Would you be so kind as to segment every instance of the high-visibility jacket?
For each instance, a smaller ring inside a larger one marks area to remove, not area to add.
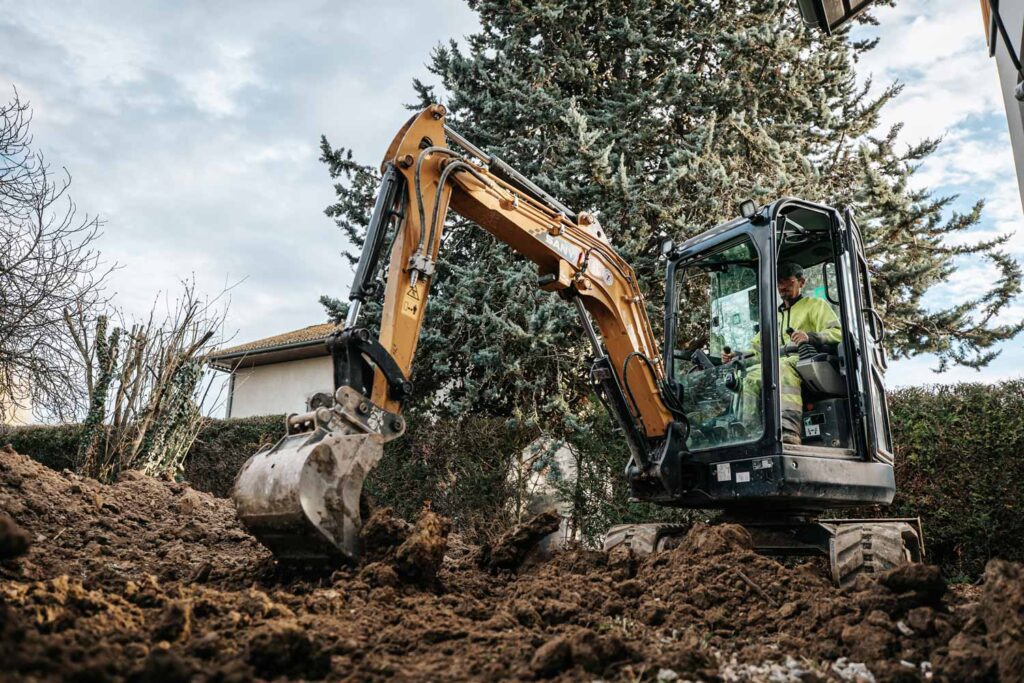
[[[791,342],[786,330],[790,328],[807,333],[810,341],[813,345],[820,348],[823,344],[836,343],[842,341],[842,332],[838,316],[832,308],[825,300],[814,297],[800,297],[792,306],[784,307],[778,314],[780,348]],[[752,349],[756,356],[760,354],[761,339],[759,332],[752,340]]]
[[[790,328],[807,333],[810,343],[820,349],[823,344],[841,342],[842,334],[839,319],[829,304],[824,299],[800,297],[792,306],[783,308],[778,315],[780,349],[791,342],[786,330]],[[801,379],[796,369],[797,356],[783,356],[779,362],[781,405],[781,415],[784,429],[799,433],[802,407]],[[743,414],[753,421],[760,403],[762,373],[761,369],[760,334],[756,334],[752,340],[752,349],[758,362],[747,370],[743,383]]]

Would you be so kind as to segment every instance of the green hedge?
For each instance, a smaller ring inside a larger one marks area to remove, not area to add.
[[[434,510],[454,519],[463,532],[476,536],[490,529],[504,529],[510,521],[508,499],[516,494],[506,475],[513,457],[537,436],[536,430],[508,426],[504,420],[471,417],[458,423],[446,421],[437,422],[409,415],[409,432],[404,437],[385,445],[385,456],[366,482],[365,489],[379,504],[391,506],[404,517],[413,518],[428,500]],[[193,487],[224,497],[228,495],[235,476],[247,459],[264,445],[271,444],[283,436],[283,415],[211,421],[203,428],[185,463],[184,477]]]
[[[1024,380],[1013,380],[994,385],[972,383],[897,390],[889,396],[896,456],[897,493],[893,505],[882,513],[900,516],[922,516],[929,560],[940,565],[951,578],[973,578],[979,576],[988,558],[997,557],[1024,562]]]
[[[50,426],[46,425],[18,427],[0,426],[0,444],[12,444],[18,452],[29,456],[53,469],[60,471],[66,469],[75,470],[78,445],[84,427],[78,424]]]
[[[878,515],[923,517],[928,554],[952,579],[977,577],[990,557],[1024,561],[1024,379],[995,385],[967,384],[904,389],[890,393],[890,406],[897,453],[897,494],[893,506],[870,511]],[[427,500],[440,513],[452,517],[468,537],[490,536],[512,522],[510,500],[521,494],[507,475],[515,455],[538,436],[538,430],[511,426],[501,419],[471,418],[459,422],[433,421],[410,414],[408,435],[386,446],[386,456],[367,481],[366,490],[378,500],[411,518]],[[620,436],[607,421],[598,421],[591,431],[576,440],[578,480],[555,482],[571,505],[580,532],[590,539],[615,522],[679,519],[679,511],[630,503],[622,472],[627,452]],[[184,478],[197,488],[225,497],[238,470],[251,453],[282,436],[283,416],[211,421],[203,430],[185,462]],[[1,440],[55,469],[72,468],[80,428],[76,426],[7,428],[0,433]]]
[[[366,481],[365,490],[380,504],[390,506],[407,519],[413,518],[427,501],[435,511],[450,518],[466,537],[474,540],[489,538],[506,530],[514,521],[512,517],[518,493],[509,473],[517,455],[539,435],[537,429],[512,425],[503,419],[472,417],[457,421],[436,421],[410,414],[408,434],[385,446],[385,455]]]
[[[217,420],[211,420],[201,430],[184,463],[184,479],[197,489],[209,492],[221,497],[228,497],[235,476],[247,459],[259,449],[280,439],[284,433],[284,415],[277,415]]]
[[[211,420],[204,427],[190,451],[185,463],[184,478],[196,488],[222,497],[227,496],[235,474],[248,457],[260,447],[279,438],[283,432],[284,415],[223,420]],[[81,424],[50,426],[0,427],[0,443],[9,443],[17,450],[56,470],[75,469],[78,444],[83,431]]]

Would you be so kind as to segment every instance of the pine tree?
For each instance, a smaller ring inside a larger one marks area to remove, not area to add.
[[[938,146],[933,139],[900,151],[896,129],[879,131],[879,111],[900,92],[896,84],[873,96],[869,85],[857,86],[854,63],[873,43],[852,43],[844,32],[830,38],[803,27],[790,0],[656,1],[652,0],[468,0],[482,24],[463,50],[455,42],[435,48],[429,65],[440,89],[416,81],[417,107],[443,98],[452,124],[476,144],[500,156],[571,207],[596,213],[619,251],[633,265],[647,294],[652,321],[659,327],[663,273],[656,248],[662,237],[686,238],[734,216],[737,202],[748,197],[764,203],[788,194],[853,209],[864,232],[878,308],[887,326],[889,351],[900,358],[926,352],[938,354],[941,364],[985,365],[994,358],[993,345],[1016,335],[1023,325],[996,322],[1020,288],[1021,267],[1000,250],[1005,239],[973,242],[964,234],[980,222],[981,201],[967,214],[947,213],[955,197],[936,197],[908,186],[916,167]],[[478,229],[453,219],[445,239],[414,372],[417,388],[428,400],[443,386],[446,398],[434,411],[456,415],[472,411],[541,424],[556,433],[569,434],[593,415],[584,378],[587,349],[572,309],[554,296],[536,290],[535,269]],[[326,210],[358,247],[372,204],[376,172],[322,139],[323,158],[337,184],[338,202]],[[926,293],[954,272],[960,257],[991,260],[1000,275],[982,297],[939,310],[925,306]],[[340,320],[343,304],[324,297],[330,315]]]

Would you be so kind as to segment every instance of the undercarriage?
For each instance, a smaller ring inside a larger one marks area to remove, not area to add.
[[[848,586],[860,575],[878,573],[909,562],[921,562],[924,555],[923,535],[920,518],[838,519],[822,519],[794,514],[771,516],[760,515],[752,516],[728,514],[718,518],[717,523],[740,524],[750,535],[753,550],[762,554],[781,557],[824,557],[828,562],[831,579],[838,586]],[[668,523],[618,525],[609,530],[604,539],[604,549],[611,553],[627,551],[642,556],[671,549],[685,536],[689,525]]]

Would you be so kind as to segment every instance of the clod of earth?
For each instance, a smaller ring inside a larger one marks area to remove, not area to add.
[[[507,569],[512,570],[517,569],[542,539],[560,528],[561,518],[557,511],[551,510],[541,513],[516,526],[497,539],[494,543],[482,546],[478,562],[481,567],[493,570]]]
[[[412,531],[403,543],[395,549],[395,568],[398,574],[405,578],[428,583],[433,583],[442,564],[447,547],[447,540],[451,527],[450,521],[439,516],[426,508],[421,513]]]
[[[411,525],[395,516],[390,508],[375,508],[361,531],[361,542],[365,564],[359,575],[374,585],[396,585],[400,578],[425,585],[433,585],[445,556],[451,523],[426,507],[422,510],[415,524]]]
[[[26,552],[31,542],[29,534],[23,529],[7,514],[0,513],[0,561],[16,558]]]
[[[645,558],[580,549],[557,552],[550,560],[521,564],[531,545],[557,522],[550,517],[514,531],[485,553],[449,532],[449,522],[427,509],[410,525],[383,508],[373,512],[363,530],[364,563],[325,574],[284,573],[238,523],[230,503],[179,485],[130,473],[111,486],[48,469],[13,452],[0,452],[0,510],[13,517],[33,541],[17,558],[0,561],[0,659],[10,680],[211,681],[282,680],[605,680],[844,680],[909,681],[1003,680],[1020,682],[1024,664],[1024,567],[995,559],[988,567],[983,587],[974,593],[948,589],[935,568],[915,564],[836,590],[813,563],[790,568],[752,551],[749,537],[741,527],[695,525],[675,549]]]

